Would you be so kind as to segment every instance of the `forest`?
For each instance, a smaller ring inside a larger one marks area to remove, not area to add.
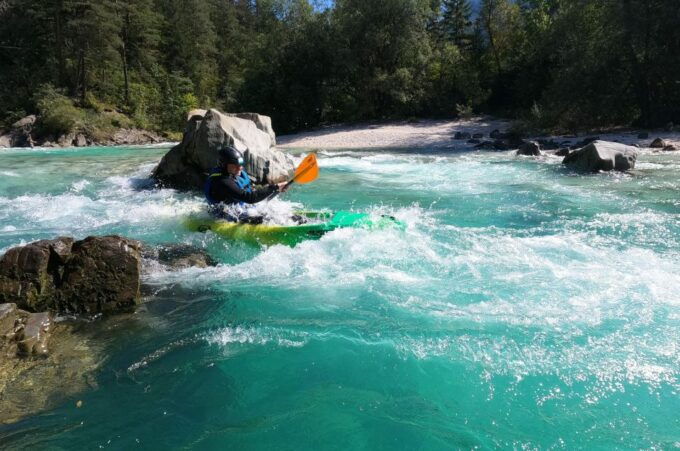
[[[253,111],[271,116],[278,134],[331,123],[389,119],[453,117],[484,113],[515,119],[519,127],[548,131],[569,131],[627,126],[667,127],[669,123],[680,123],[680,5],[677,0],[465,0],[339,0],[327,4],[308,0],[0,0],[0,125],[7,126],[27,114],[40,114],[43,133],[65,133],[77,127],[96,126],[104,111],[119,113],[111,125],[174,132],[182,131],[187,110],[198,107],[216,107],[226,111]]]

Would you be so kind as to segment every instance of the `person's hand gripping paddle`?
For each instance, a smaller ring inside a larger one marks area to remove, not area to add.
[[[293,183],[305,184],[314,181],[318,176],[319,170],[315,153],[311,153],[306,156],[296,169],[294,175],[291,180],[287,182],[281,190],[273,193],[268,199],[271,199],[281,192],[285,192]]]

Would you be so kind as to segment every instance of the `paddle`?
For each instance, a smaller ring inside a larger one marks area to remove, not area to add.
[[[307,155],[296,169],[294,175],[291,180],[286,183],[284,190],[294,183],[305,184],[314,181],[318,176],[319,170],[315,153],[311,153]],[[269,200],[275,197],[279,192],[277,191],[268,197]]]

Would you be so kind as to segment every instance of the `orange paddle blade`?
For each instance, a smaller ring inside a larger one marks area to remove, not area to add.
[[[294,175],[293,180],[295,183],[304,184],[309,183],[315,180],[318,176],[319,170],[315,153],[311,153],[306,156],[297,168]]]

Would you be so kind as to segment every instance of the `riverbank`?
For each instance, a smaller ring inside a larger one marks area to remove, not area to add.
[[[441,149],[460,150],[473,149],[485,140],[496,138],[495,131],[504,134],[510,131],[512,123],[510,121],[488,117],[476,117],[471,119],[398,121],[349,125],[335,125],[305,132],[277,137],[277,147],[284,149],[355,149],[364,148],[405,149]],[[545,140],[567,145],[575,144],[587,137],[598,137],[603,140],[620,142],[641,147],[649,147],[654,139],[661,138],[668,144],[680,148],[680,131],[653,131],[627,130],[606,133],[540,137]]]
[[[90,113],[91,121],[78,122],[67,117],[56,119],[59,123],[63,122],[71,125],[59,127],[56,132],[53,124],[46,123],[46,119],[35,115],[29,115],[15,122],[7,129],[0,128],[0,148],[26,148],[45,147],[49,148],[101,146],[139,145],[156,144],[180,139],[182,135],[173,132],[160,134],[154,131],[136,127],[127,116],[114,112]]]

